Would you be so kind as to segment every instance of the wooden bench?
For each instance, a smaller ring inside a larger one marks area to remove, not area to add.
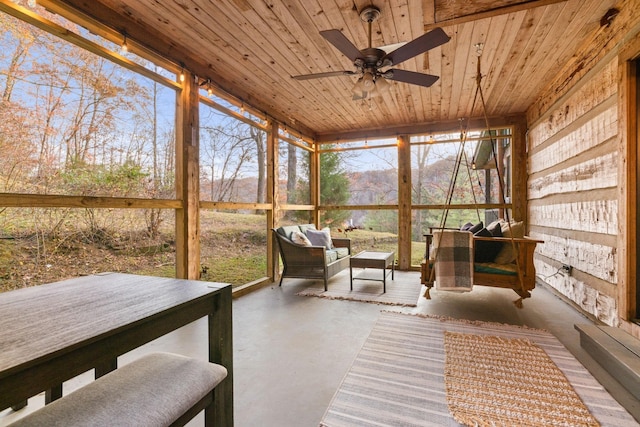
[[[11,424],[12,427],[27,426],[67,427],[78,426],[183,426],[202,410],[213,411],[214,389],[227,375],[227,370],[222,366],[205,361],[168,353],[152,353],[109,373],[89,384],[43,407]],[[208,413],[205,420],[212,422],[214,414]]]

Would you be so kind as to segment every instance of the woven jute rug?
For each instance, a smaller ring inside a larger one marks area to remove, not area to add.
[[[559,369],[565,378],[561,381],[565,387],[568,382],[593,418],[603,426],[618,427],[639,426],[629,414],[594,378],[552,334],[536,329],[501,324],[426,317],[383,311],[366,341],[356,357],[335,394],[320,424],[327,427],[398,426],[410,427],[441,426],[457,427],[463,424],[456,420],[447,403],[447,391],[445,387],[445,334],[450,333],[466,334],[504,341],[506,348],[500,349],[500,353],[518,353],[507,357],[530,371],[545,369],[544,373],[536,372],[536,376],[547,377],[547,371],[555,377]],[[540,406],[550,399],[546,392],[556,385],[544,384],[545,395],[537,396],[532,392],[514,403],[505,385],[489,385],[484,377],[478,386],[483,389],[477,394],[493,397],[497,406],[504,410],[504,420],[495,422],[495,426],[520,426],[527,425],[512,411],[515,406],[523,404]],[[559,415],[549,422],[543,421],[529,425],[544,426],[588,426],[593,424],[569,416]],[[540,367],[526,355],[518,355],[523,347],[529,351],[529,346],[520,343],[528,343],[542,349],[555,368],[549,367],[548,360]],[[523,373],[512,372],[497,358],[488,360],[485,369],[491,371],[503,367],[506,378],[522,384]],[[480,355],[468,354],[467,361],[477,360]],[[564,405],[563,401],[558,398],[553,407]],[[483,425],[484,415],[477,425]]]
[[[549,357],[543,349],[526,339],[508,338],[451,332],[445,331],[444,336],[445,361],[444,376],[447,403],[452,416],[459,422],[467,426],[491,426],[514,425],[522,426],[561,425],[599,426],[598,421],[594,418],[562,372]]]

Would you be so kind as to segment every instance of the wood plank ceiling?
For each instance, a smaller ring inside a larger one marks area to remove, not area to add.
[[[483,116],[479,100],[473,112],[479,43],[483,44],[481,57],[483,91],[489,117],[524,113],[563,66],[570,61],[578,48],[592,39],[601,28],[601,19],[616,2],[612,0],[485,0],[470,2],[465,0],[77,0],[54,0],[75,8],[186,67],[202,78],[209,78],[224,90],[291,127],[318,138],[363,129],[386,129]],[[376,47],[409,41],[440,25],[452,39],[447,43],[400,64],[398,68],[441,76],[430,89],[393,81],[390,93],[372,101],[372,108],[351,99],[356,76],[343,76],[301,81],[292,79],[291,75],[354,69],[350,61],[318,33],[323,30],[338,29],[360,49],[368,46],[367,24],[360,19],[359,12],[371,3],[381,10],[381,17],[372,25],[372,45]]]

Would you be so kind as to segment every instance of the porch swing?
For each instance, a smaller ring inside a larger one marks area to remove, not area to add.
[[[425,234],[426,246],[425,258],[421,265],[421,282],[426,285],[425,298],[431,299],[430,290],[435,284],[436,290],[457,291],[470,291],[474,285],[512,289],[520,296],[514,303],[518,308],[522,308],[522,300],[530,297],[536,280],[533,256],[537,244],[544,242],[524,236],[523,223],[510,220],[508,210],[504,208],[504,218],[493,222],[485,227],[480,218],[480,212],[473,186],[473,180],[465,148],[468,131],[461,126],[461,143],[457,153],[443,213],[438,227],[431,227],[428,234]],[[459,230],[447,228],[446,223],[458,176],[463,160],[472,186],[471,191],[479,223],[475,226],[468,224]],[[501,198],[501,202],[505,202],[505,189],[498,163],[499,159],[496,151],[497,135],[490,127],[481,86],[481,45],[477,45],[478,52],[476,90],[471,111],[475,109],[476,102],[479,96],[482,105],[486,128],[481,135],[489,139],[481,139],[474,155],[474,165],[487,163],[493,157]]]

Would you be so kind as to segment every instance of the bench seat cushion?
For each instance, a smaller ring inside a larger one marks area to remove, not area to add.
[[[343,247],[338,247],[331,249],[336,252],[338,260],[339,259],[344,258],[348,256],[349,256],[349,248]]]
[[[154,353],[142,357],[110,373],[56,401],[16,421],[12,426],[45,426],[49,427],[90,426],[167,426],[174,422],[209,393],[227,374],[225,367],[204,361],[168,353]]]
[[[474,263],[474,272],[484,273],[506,275],[517,275],[517,264],[509,264],[487,263]]]

